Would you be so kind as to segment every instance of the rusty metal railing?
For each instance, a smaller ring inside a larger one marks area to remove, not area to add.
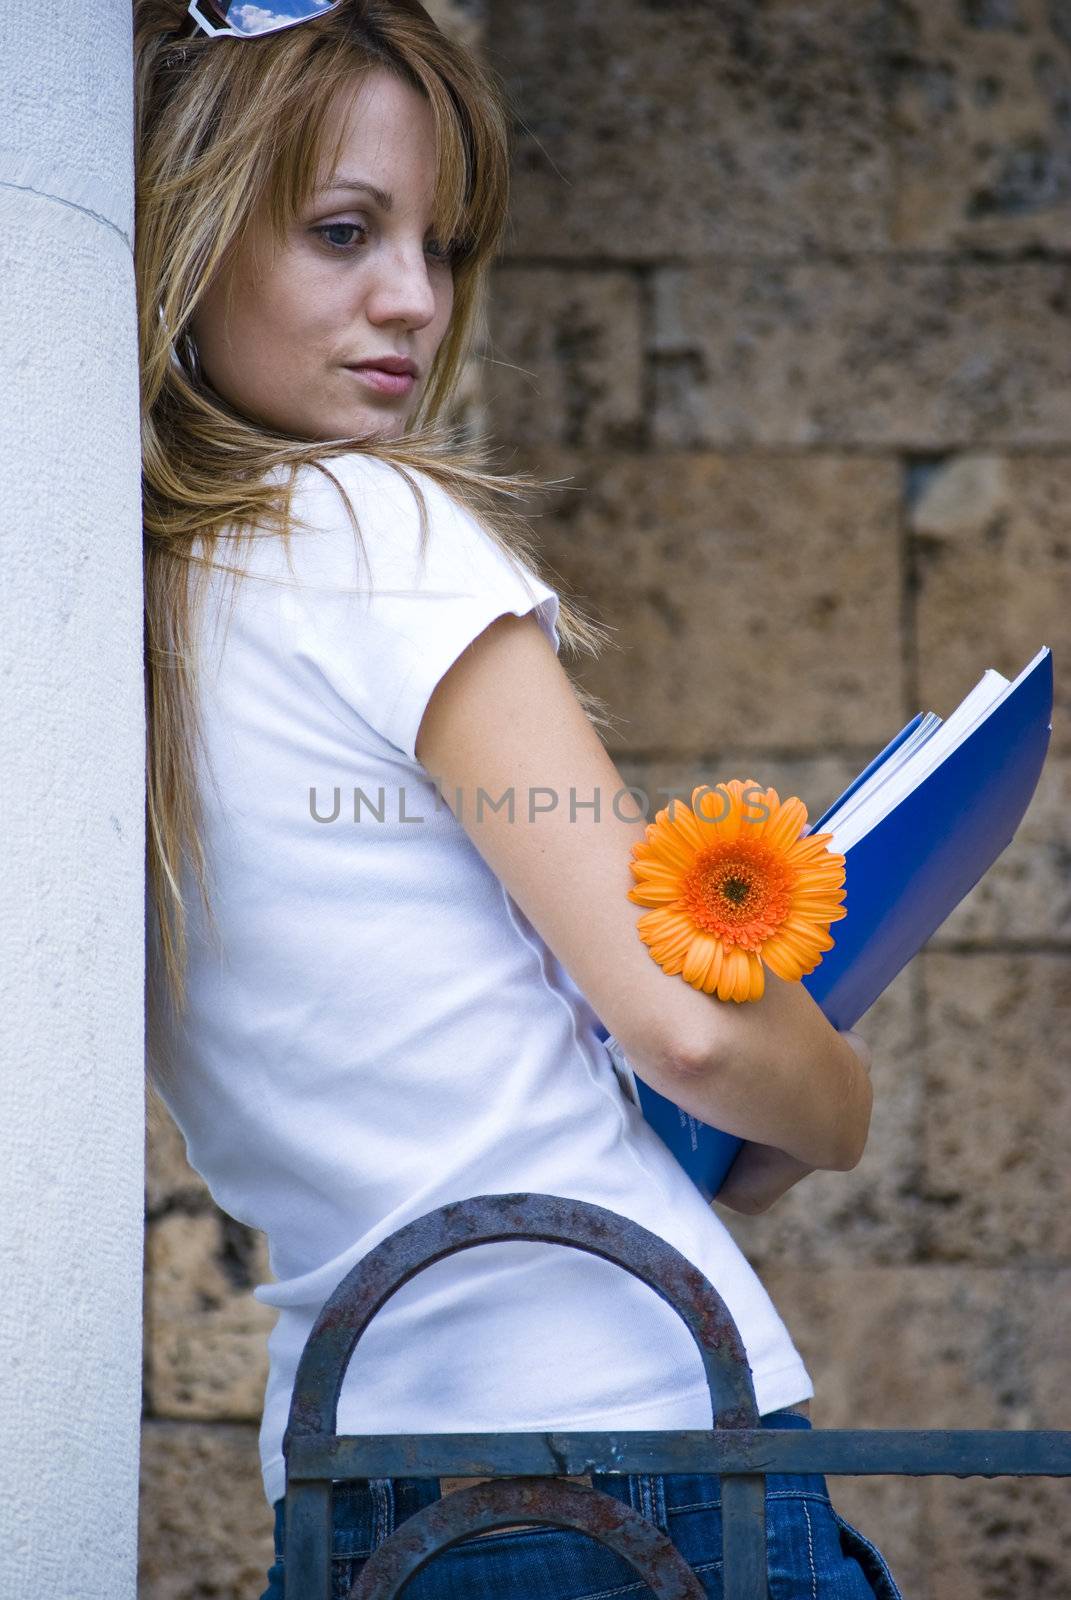
[[[611,1548],[635,1569],[658,1600],[705,1600],[702,1584],[667,1535],[635,1509],[594,1488],[558,1480],[554,1475],[703,1473],[722,1477],[723,1600],[767,1600],[765,1481],[767,1472],[840,1475],[1071,1476],[1071,1432],[1050,1430],[768,1429],[761,1426],[746,1351],[735,1323],[717,1290],[689,1260],[657,1235],[610,1209],[554,1194],[516,1193],[477,1196],[440,1207],[395,1231],[357,1263],[322,1307],[299,1362],[283,1446],[286,1463],[284,1600],[331,1600],[332,1480],[448,1476],[495,1478],[451,1493],[409,1516],[369,1557],[350,1591],[349,1600],[393,1600],[438,1553],[479,1532],[520,1522],[570,1527]],[[712,1397],[712,1429],[615,1432],[336,1435],[337,1408],[346,1368],[371,1318],[401,1286],[423,1269],[461,1249],[508,1240],[544,1241],[589,1251],[627,1270],[661,1296],[683,1319],[698,1346]]]

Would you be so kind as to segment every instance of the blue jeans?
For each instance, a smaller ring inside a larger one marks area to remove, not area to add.
[[[480,1535],[442,1551],[404,1586],[402,1600],[612,1600],[650,1600],[652,1592],[623,1558],[583,1533],[549,1525],[534,1525],[524,1530]],[[833,1508],[823,1474],[768,1474],[766,1480],[768,1574],[772,1600],[903,1600],[880,1551]],[[719,1476],[694,1474],[592,1474],[593,1488],[629,1504],[666,1533],[701,1580],[708,1600],[722,1600],[722,1556]],[[343,1600],[369,1556],[407,1517],[440,1497],[438,1479],[336,1480],[333,1497],[332,1600]],[[285,1501],[275,1501],[275,1559],[262,1600],[283,1600]],[[807,1417],[783,1410],[762,1416],[763,1427],[811,1427]]]

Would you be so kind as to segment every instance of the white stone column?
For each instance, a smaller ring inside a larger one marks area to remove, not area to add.
[[[133,239],[131,7],[111,0],[26,0],[5,8],[0,37],[0,823],[0,1591],[1,1600],[123,1600],[136,1594],[143,1179],[144,716],[142,678],[140,471]]]

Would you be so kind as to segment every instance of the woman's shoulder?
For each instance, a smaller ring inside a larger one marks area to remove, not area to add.
[[[295,475],[291,495],[291,512],[295,526],[307,528],[313,550],[345,562],[359,545],[369,578],[379,573],[385,581],[427,582],[449,577],[452,586],[467,575],[482,585],[502,569],[528,570],[499,543],[479,514],[429,470],[354,450],[301,465]],[[357,522],[357,537],[347,502]]]
[[[300,464],[295,472],[292,492],[295,499],[316,504],[326,521],[338,513],[332,509],[341,505],[340,490],[372,515],[416,511],[415,487],[433,503],[436,510],[465,511],[465,507],[431,472],[408,463],[400,463],[360,450],[352,450]],[[278,480],[285,483],[285,472]]]

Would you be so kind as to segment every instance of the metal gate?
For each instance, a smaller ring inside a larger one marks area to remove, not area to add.
[[[490,1477],[502,1480],[459,1489],[410,1516],[368,1557],[348,1600],[392,1600],[437,1553],[489,1528],[527,1522],[569,1527],[605,1544],[630,1564],[659,1600],[705,1600],[702,1584],[667,1535],[635,1509],[591,1487],[557,1480],[556,1474],[703,1473],[722,1477],[723,1600],[767,1600],[765,1475],[770,1472],[844,1475],[1071,1476],[1071,1432],[1046,1430],[766,1429],[760,1423],[749,1366],[737,1326],[715,1288],[689,1260],[656,1234],[608,1208],[547,1193],[481,1195],[445,1205],[396,1230],[356,1264],[325,1303],[308,1338],[297,1371],[283,1448],[286,1465],[284,1593],[287,1600],[331,1600],[332,1480],[401,1477]],[[700,1351],[712,1399],[712,1429],[615,1432],[336,1435],[337,1408],[344,1377],[357,1342],[379,1308],[417,1272],[464,1248],[508,1240],[543,1241],[589,1251],[629,1271],[663,1298],[684,1320]]]

